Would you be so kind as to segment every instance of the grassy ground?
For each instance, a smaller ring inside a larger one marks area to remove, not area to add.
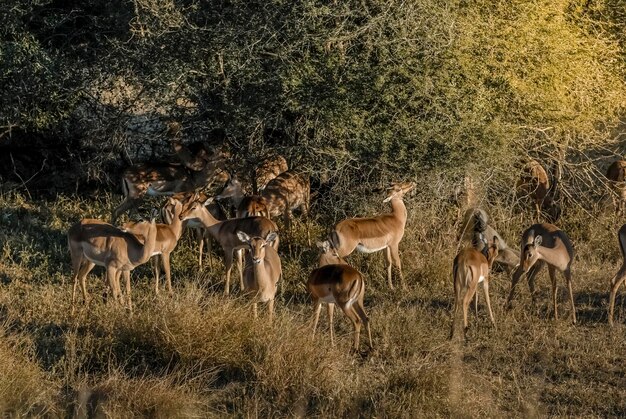
[[[615,235],[620,222],[611,216],[569,211],[560,225],[572,237],[578,253],[574,266],[574,288],[579,324],[571,325],[563,279],[559,279],[560,320],[554,322],[549,301],[549,282],[546,271],[537,279],[539,302],[533,310],[526,285],[521,284],[513,310],[507,313],[502,308],[511,282],[505,273],[494,273],[490,289],[498,329],[491,328],[485,308],[481,303],[478,318],[471,314],[466,343],[448,341],[452,300],[451,265],[456,249],[456,210],[442,201],[419,202],[419,197],[408,198],[409,220],[401,250],[408,290],[388,290],[382,254],[351,256],[350,261],[367,275],[366,306],[371,319],[375,351],[362,355],[350,355],[351,326],[340,311],[336,315],[337,345],[331,348],[325,314],[314,342],[310,338],[311,305],[304,284],[316,261],[316,251],[307,247],[304,226],[298,223],[291,238],[283,234],[281,253],[284,269],[275,324],[267,325],[264,306],[256,322],[247,301],[240,297],[223,298],[223,270],[219,251],[214,251],[213,264],[197,270],[197,254],[190,238],[185,235],[173,255],[174,296],[154,296],[150,269],[146,265],[133,272],[135,314],[102,301],[102,270],[96,267],[89,280],[91,303],[70,316],[71,274],[65,234],[70,224],[83,217],[106,218],[118,196],[104,196],[98,201],[62,196],[53,201],[32,201],[13,193],[0,198],[0,411],[17,416],[66,416],[70,415],[182,417],[231,416],[380,416],[384,417],[569,416],[602,417],[626,413],[626,394],[623,298],[618,297],[616,327],[609,330],[606,319],[608,281],[622,263]],[[488,207],[502,235],[514,248],[529,219],[514,210],[498,210]],[[332,223],[315,220],[312,237],[319,239]],[[386,211],[384,204],[376,204],[371,211]]]

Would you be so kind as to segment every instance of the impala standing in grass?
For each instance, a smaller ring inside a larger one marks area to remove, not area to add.
[[[393,290],[392,275],[392,265],[398,269],[403,288],[406,288],[401,266],[399,251],[399,244],[404,234],[407,217],[407,211],[402,197],[416,186],[414,182],[393,183],[387,190],[387,196],[382,202],[391,202],[392,212],[368,218],[355,218],[343,220],[336,225],[330,236],[330,243],[336,250],[339,257],[343,258],[349,255],[355,250],[365,253],[371,253],[385,250],[388,264],[387,269],[389,286]]]

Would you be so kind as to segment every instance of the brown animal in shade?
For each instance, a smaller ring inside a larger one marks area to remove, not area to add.
[[[549,220],[556,221],[560,216],[560,208],[553,200],[550,194],[551,188],[549,178],[547,173],[543,167],[538,161],[530,159],[526,163],[523,168],[519,179],[516,186],[517,193],[519,197],[528,196],[533,200],[536,212],[537,221],[541,219],[542,214],[546,214]],[[553,184],[552,190],[556,190]]]
[[[608,312],[608,319],[610,326],[613,326],[614,308],[616,295],[619,288],[626,278],[626,223],[618,230],[618,240],[623,259],[622,264],[615,276],[610,281],[609,303]]]
[[[606,177],[608,178],[611,189],[614,193],[611,195],[615,208],[616,214],[623,217],[626,206],[626,161],[622,160],[617,160],[610,165],[607,171]]]
[[[278,155],[276,156],[265,159],[256,167],[253,182],[253,191],[257,194],[266,187],[268,183],[282,173],[288,171],[288,165],[286,159],[282,156]]]

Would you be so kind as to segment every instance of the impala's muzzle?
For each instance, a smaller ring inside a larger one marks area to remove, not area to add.
[[[260,264],[261,260],[261,259],[256,257],[252,257],[252,260],[253,264]]]

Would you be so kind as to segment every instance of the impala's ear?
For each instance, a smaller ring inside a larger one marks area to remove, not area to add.
[[[498,237],[494,235],[493,240],[493,245],[497,248],[499,248],[499,241]]]
[[[215,201],[215,197],[208,197],[204,203],[202,204],[205,206],[207,206],[211,204]]]
[[[535,237],[533,244],[535,247],[540,246],[542,243],[542,236],[540,235]]]
[[[269,233],[268,234],[265,239],[266,242],[272,242],[276,240],[278,236],[277,232],[273,231]]]
[[[488,246],[488,243],[483,233],[481,233],[483,232],[479,233],[479,240],[486,246]]]
[[[249,235],[242,231],[237,231],[237,237],[238,237],[240,241],[247,243],[251,240],[250,239]]]

